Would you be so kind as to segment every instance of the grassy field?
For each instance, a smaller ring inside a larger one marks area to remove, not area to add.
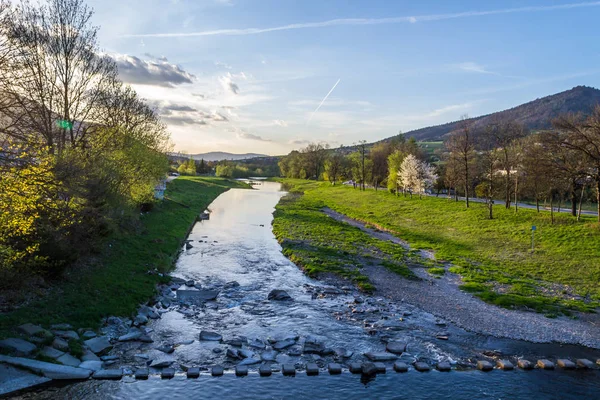
[[[295,204],[308,204],[306,212],[311,214],[308,224],[318,220],[318,209],[325,206],[356,219],[390,231],[410,243],[412,248],[433,250],[438,260],[450,262],[455,266],[450,271],[462,275],[464,283],[463,289],[471,292],[486,301],[506,307],[526,307],[551,316],[573,310],[591,311],[600,305],[600,227],[593,217],[583,217],[581,222],[566,214],[557,215],[555,225],[551,224],[549,213],[522,209],[516,214],[500,205],[495,208],[495,220],[486,220],[486,211],[483,204],[473,204],[469,210],[461,203],[433,197],[397,197],[387,192],[370,190],[363,192],[347,187],[307,181],[286,179],[282,181],[295,192],[305,192]],[[332,233],[322,239],[326,243],[336,239],[342,249],[356,247],[356,254],[360,255],[360,245],[366,239],[349,236],[344,231],[343,235]],[[301,234],[316,236],[321,235],[321,227],[312,231],[309,225],[301,228],[287,229],[287,236],[279,233],[281,237],[305,240]],[[278,209],[274,225],[280,231],[279,224],[290,225],[285,210]],[[531,253],[531,225],[537,226],[535,252]],[[318,254],[311,259],[312,265],[319,260]],[[287,251],[294,252],[293,247],[285,247]],[[432,273],[442,272],[436,269]]]
[[[104,252],[89,270],[74,272],[63,282],[52,290],[48,296],[12,312],[0,315],[0,338],[9,335],[14,327],[27,322],[44,325],[67,322],[76,328],[97,326],[103,317],[114,315],[121,316],[131,315],[141,303],[145,302],[154,295],[156,285],[162,278],[147,273],[150,269],[165,272],[172,268],[188,231],[199,213],[205,209],[217,196],[232,187],[248,187],[244,184],[219,178],[201,177],[181,177],[168,184],[166,195],[167,199],[157,204],[152,211],[142,216],[139,229],[117,235],[110,239]]]

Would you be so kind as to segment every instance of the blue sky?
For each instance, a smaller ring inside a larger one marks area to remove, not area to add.
[[[600,14],[600,2],[536,1],[416,1],[163,0],[87,0],[95,10],[94,23],[100,25],[100,45],[118,61],[124,79],[160,111],[172,134],[176,149],[190,153],[211,151],[254,152],[282,155],[311,141],[324,141],[335,147],[363,140],[373,141],[421,127],[452,121],[464,114],[475,116],[497,111],[580,85],[600,87],[600,52],[597,25]],[[338,80],[338,85],[315,113],[317,107]]]

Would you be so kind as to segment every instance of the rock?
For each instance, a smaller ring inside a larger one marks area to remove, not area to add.
[[[172,360],[158,359],[157,360],[153,360],[150,365],[151,368],[162,369],[162,368],[166,368],[173,364],[174,361]]]
[[[213,353],[218,354],[219,354],[223,352],[223,349],[219,348],[213,348],[212,351]]]
[[[83,361],[79,366],[79,368],[87,369],[93,371],[98,371],[102,369],[103,362],[99,361]]]
[[[450,372],[451,370],[451,366],[449,362],[444,361],[442,362],[438,362],[436,366],[436,369],[441,372]]]
[[[272,375],[272,370],[270,366],[266,365],[261,365],[259,368],[259,375],[263,377],[270,376]]]
[[[143,325],[147,324],[149,320],[147,319],[149,318],[144,315],[138,314],[135,318],[133,322],[134,325],[137,326]]]
[[[235,347],[241,347],[248,342],[247,341],[245,338],[235,338],[227,341],[225,341],[225,343]]]
[[[232,358],[237,359],[241,359],[242,357],[238,352],[238,350],[236,349],[227,349],[226,354],[226,356]]]
[[[477,369],[478,369],[482,371],[489,371],[493,370],[493,366],[489,361],[483,360],[481,360],[477,362]]]
[[[408,365],[403,362],[395,362],[393,366],[393,367],[396,372],[403,373],[408,371]]]
[[[279,341],[274,344],[273,347],[276,350],[282,350],[289,347],[293,346],[296,343],[295,340],[287,339],[288,340]]]
[[[72,380],[87,379],[91,375],[92,371],[85,369],[62,365],[15,357],[11,357],[0,355],[0,363],[5,363],[13,366],[30,370],[38,374],[40,374],[50,379],[63,380]]]
[[[175,370],[172,368],[166,368],[161,371],[161,379],[172,379],[175,375]]]
[[[364,299],[362,297],[358,296],[357,295],[354,299],[354,301],[356,304],[360,304],[364,303]]]
[[[97,354],[102,354],[110,350],[112,346],[107,336],[98,336],[100,337],[93,338],[85,341],[84,343],[93,353]]]
[[[41,350],[40,354],[44,356],[49,358],[56,359],[60,357],[66,353],[64,352],[56,349],[52,347],[46,346]]]
[[[19,331],[24,334],[28,336],[46,336],[51,333],[47,331],[41,327],[30,323],[25,323],[27,324],[20,325],[18,328]]]
[[[247,376],[248,374],[248,367],[243,365],[237,365],[235,368],[235,372],[236,376],[240,377],[243,376]]]
[[[449,337],[448,336],[440,335],[435,337],[440,340],[445,340],[445,341],[449,340]]]
[[[223,336],[215,332],[205,331],[201,331],[199,335],[199,339],[203,341],[221,341]]]
[[[148,379],[149,375],[149,369],[145,368],[140,368],[135,371],[134,376],[136,380],[144,380]]]
[[[89,339],[94,338],[98,335],[95,332],[91,331],[85,331],[82,336],[84,340],[85,339]]]
[[[54,330],[53,333],[57,336],[67,340],[79,340],[79,335],[74,331],[73,330],[65,331]]]
[[[534,368],[534,365],[529,361],[524,359],[520,359],[517,363],[518,367],[525,370],[529,370]]]
[[[187,378],[189,378],[194,379],[199,377],[200,375],[200,369],[197,367],[191,367],[193,368],[189,368],[186,372]]]
[[[109,361],[114,361],[119,360],[120,357],[116,355],[106,355],[108,356],[104,356],[100,357],[102,361],[108,362]]]
[[[33,353],[37,348],[35,345],[22,339],[14,338],[8,338],[0,341],[0,349],[8,350],[8,351],[16,353],[18,355],[29,355]]]
[[[341,358],[348,358],[352,357],[353,353],[352,351],[347,350],[343,348],[337,348],[333,349],[334,352],[336,357]]]
[[[250,351],[252,350],[244,349],[239,349],[238,352],[239,357],[244,358],[250,358],[254,357],[254,352]]]
[[[430,371],[430,367],[427,363],[421,362],[415,362],[413,365],[415,369],[416,370],[420,372],[426,372]]]
[[[349,366],[349,371],[353,374],[357,374],[362,373],[362,365],[359,363],[351,363]]]
[[[245,358],[245,359],[241,361],[238,365],[253,365],[261,363],[261,359],[257,358]]]
[[[282,301],[293,300],[291,296],[284,290],[280,290],[276,289],[271,291],[268,295],[268,300]]]
[[[501,369],[506,370],[513,370],[514,368],[513,364],[510,361],[506,360],[502,359],[504,360],[500,360],[497,362],[497,366]]]
[[[248,341],[247,345],[250,347],[261,349],[265,349],[266,347],[265,343],[258,339],[254,339],[250,341]]]
[[[314,376],[319,374],[319,368],[317,364],[313,363],[309,363],[307,364],[306,365],[306,374],[309,376]]]
[[[323,352],[324,348],[323,344],[317,343],[305,342],[303,351],[307,354],[319,354]]]
[[[194,280],[190,280],[186,281],[185,285],[189,287],[194,287],[195,285],[195,284]]]
[[[9,365],[4,364],[0,364],[0,397],[14,393],[24,389],[29,389],[52,381],[50,379],[40,376],[25,370],[15,368]]]
[[[558,359],[557,361],[557,365],[561,368],[571,370],[576,368],[576,364],[571,361],[567,359]]]
[[[69,351],[69,346],[68,342],[61,338],[56,337],[53,341],[52,343],[52,347],[62,351]]]
[[[158,350],[167,354],[170,354],[174,352],[174,346],[169,344],[168,344],[157,347],[157,351]]]
[[[554,363],[546,359],[541,359],[539,360],[538,360],[536,366],[542,369],[549,370],[554,369]]]
[[[177,297],[178,301],[183,302],[204,302],[214,300],[218,297],[220,291],[212,290],[201,290],[194,288],[188,288],[184,289],[177,289]]]
[[[217,376],[222,376],[224,372],[224,368],[221,366],[213,366],[211,369],[211,375],[216,377]]]
[[[146,306],[142,306],[138,312],[138,314],[142,315],[150,319],[159,319],[160,317],[159,313],[153,308]]]
[[[391,341],[387,343],[386,347],[386,351],[396,354],[400,355],[405,351],[406,351],[407,344],[403,342]]]
[[[288,349],[288,355],[293,356],[300,356],[302,353],[302,348],[299,346],[293,346]]]
[[[386,367],[384,363],[380,362],[376,362],[372,364],[376,365],[375,366],[378,374],[379,373],[385,373],[386,371]]]
[[[185,246],[186,250],[192,249],[194,246],[189,243],[190,242],[186,242]]]
[[[283,364],[282,367],[282,374],[285,376],[295,376],[296,372],[296,370],[293,364]]]
[[[275,351],[268,351],[261,354],[261,359],[264,361],[275,361],[278,353]]]
[[[81,361],[67,353],[65,353],[65,354],[55,360],[57,361],[64,365],[66,365],[74,367],[78,367],[81,363]]]
[[[385,361],[393,361],[397,360],[398,357],[395,355],[387,353],[377,353],[369,352],[364,354],[369,360],[378,362]]]
[[[594,367],[594,365],[590,360],[586,359],[577,359],[576,362],[578,368],[585,369],[590,369]]]
[[[67,323],[63,323],[59,324],[52,324],[50,328],[54,330],[62,330],[64,331],[73,329],[72,325],[71,325]]]
[[[341,374],[342,370],[342,368],[340,364],[336,363],[329,363],[328,366],[328,370],[331,375],[334,375]]]
[[[154,341],[149,335],[145,334],[141,335],[138,340],[144,343],[153,343]]]
[[[375,364],[371,362],[367,362],[362,364],[362,374],[366,376],[373,376],[377,374],[377,368]]]
[[[142,332],[138,330],[133,330],[135,331],[131,331],[128,333],[119,337],[118,340],[120,342],[134,341],[140,339],[143,334]]]
[[[123,375],[123,371],[120,369],[103,369],[105,370],[100,370],[95,372],[92,376],[93,379],[100,380],[119,380],[121,379]]]
[[[229,289],[238,287],[241,285],[236,281],[230,281],[232,282],[228,282],[224,285],[224,289]]]
[[[185,340],[177,343],[176,346],[189,345],[194,343],[196,341],[192,339],[189,340]]]

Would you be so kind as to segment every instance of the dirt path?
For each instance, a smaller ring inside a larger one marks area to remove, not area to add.
[[[600,316],[596,314],[579,314],[579,320],[562,317],[551,319],[537,313],[504,309],[484,302],[473,296],[459,289],[460,277],[448,272],[439,279],[432,278],[424,268],[413,268],[413,272],[424,280],[418,281],[405,279],[382,266],[365,266],[363,271],[377,288],[377,294],[398,301],[405,301],[430,313],[447,320],[467,330],[488,335],[541,343],[554,342],[582,345],[594,348],[600,348]],[[408,243],[389,233],[367,228],[365,224],[325,207],[322,211],[334,219],[350,224],[378,239],[396,243],[406,248],[410,248]],[[423,256],[428,258],[434,256],[429,252],[422,252]]]

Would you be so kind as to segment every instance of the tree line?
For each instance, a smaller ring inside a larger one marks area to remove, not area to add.
[[[133,89],[119,80],[116,63],[100,51],[97,39],[98,28],[91,24],[92,10],[81,0],[50,0],[35,5],[26,1],[18,4],[0,0],[0,272],[17,274],[24,270],[53,274],[91,250],[101,237],[120,226],[128,226],[141,206],[152,205],[154,188],[168,169],[167,151],[171,149],[170,136],[157,114]]]
[[[457,201],[463,196],[467,209],[474,197],[484,200],[490,220],[494,217],[493,205],[501,201],[507,209],[513,206],[517,213],[519,201],[527,200],[535,202],[538,213],[542,201],[550,205],[552,223],[556,205],[568,198],[571,204],[571,214],[580,219],[583,200],[593,197],[600,213],[600,105],[587,114],[566,114],[552,121],[552,129],[530,133],[517,121],[500,117],[481,127],[466,116],[462,117],[457,129],[445,136],[443,148],[431,163],[414,138],[405,139],[403,134],[369,146],[364,140],[352,146],[333,149],[323,143],[313,143],[298,151],[293,151],[279,161],[279,165],[282,177],[327,180],[334,184],[345,181],[362,190],[369,186],[378,189],[384,187],[396,194],[446,193]]]

